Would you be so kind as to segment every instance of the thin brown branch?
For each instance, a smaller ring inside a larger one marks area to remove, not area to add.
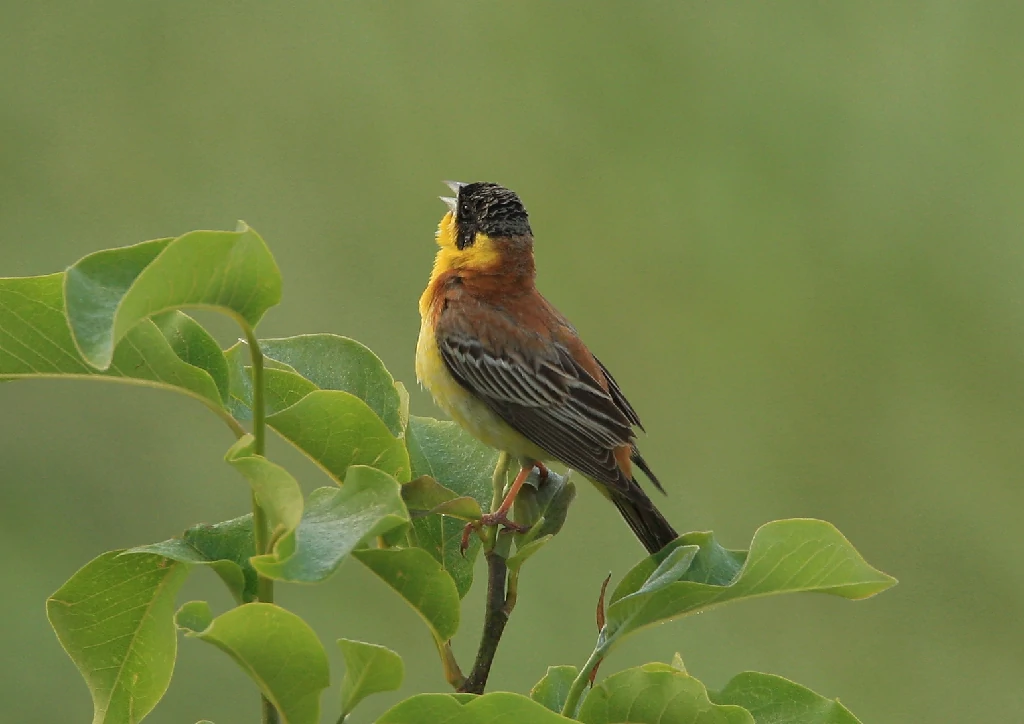
[[[486,559],[488,567],[488,583],[485,616],[481,641],[473,668],[469,676],[458,691],[467,693],[483,694],[485,689],[495,654],[515,601],[507,600],[506,591],[507,567],[505,559],[494,550],[486,552]]]

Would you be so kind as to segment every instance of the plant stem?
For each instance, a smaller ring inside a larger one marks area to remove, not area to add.
[[[571,686],[561,713],[563,717],[575,718],[581,696],[589,681],[590,674],[603,658],[605,652],[601,647],[596,647],[574,680]]]
[[[258,455],[265,456],[266,440],[266,425],[264,367],[264,358],[252,328],[243,324],[244,331],[252,362],[253,392],[253,435],[254,439],[253,452]],[[254,492],[252,496],[254,540],[255,552],[260,555],[270,552],[269,528],[265,513]],[[260,602],[272,603],[274,599],[274,584],[272,579],[259,575],[257,581],[257,597]],[[279,718],[276,708],[265,696],[261,695],[261,724],[278,724]]]
[[[253,330],[246,325],[244,331],[252,363],[253,391],[253,421],[254,453],[260,455],[265,455],[266,435],[266,422],[264,376],[264,357]]]
[[[488,580],[485,619],[481,641],[472,671],[459,691],[469,693],[480,694],[484,693],[491,666],[502,635],[511,613],[514,602],[506,599],[506,586],[507,568],[505,559],[493,550],[485,552],[488,568]]]
[[[506,595],[506,581],[508,574],[506,560],[508,546],[498,549],[498,531],[496,526],[485,528],[483,532],[484,542],[483,548],[488,567],[488,579],[483,630],[474,666],[469,676],[457,690],[461,692],[480,694],[484,692],[492,663],[500,640],[515,602],[514,596],[511,600]],[[490,512],[498,509],[502,503],[510,460],[509,453],[502,451],[498,457],[492,478],[493,495]]]
[[[456,660],[449,641],[442,642],[441,640],[435,638],[435,643],[442,661],[445,678],[450,685],[457,690],[464,684],[466,680]]]
[[[251,495],[253,514],[254,546],[257,555],[262,555],[269,551],[269,536],[268,525],[265,512],[259,503],[255,493]],[[257,598],[259,602],[272,603],[274,598],[273,580],[260,575],[257,580]]]
[[[492,500],[489,512],[493,512],[499,508],[504,498],[504,490],[507,479],[507,473],[510,463],[510,455],[502,450],[499,454],[492,477],[492,487],[493,491]],[[496,541],[497,527],[486,527],[483,532],[485,553],[493,550]]]

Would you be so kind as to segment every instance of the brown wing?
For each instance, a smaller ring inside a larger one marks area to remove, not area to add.
[[[435,330],[438,347],[451,375],[515,430],[565,464],[633,498],[636,491],[646,499],[615,456],[626,445],[634,451],[632,425],[639,423],[636,415],[614,383],[605,382],[609,390],[582,365],[588,361],[599,376],[603,368],[591,357],[580,362],[581,351],[570,352],[569,345],[575,338],[563,333],[572,329],[555,315],[540,324],[519,324],[506,309],[484,306],[474,300],[463,302],[462,309],[447,308],[438,319]],[[557,315],[538,294],[536,302]]]

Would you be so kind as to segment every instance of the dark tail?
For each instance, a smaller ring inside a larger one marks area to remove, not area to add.
[[[678,534],[634,481],[629,495],[614,489],[609,489],[610,497],[622,516],[649,553],[653,554],[678,537]]]

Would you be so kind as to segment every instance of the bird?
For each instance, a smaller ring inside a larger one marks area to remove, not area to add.
[[[664,489],[637,448],[634,427],[644,430],[639,417],[608,370],[582,341],[576,329],[537,289],[533,234],[525,206],[516,192],[492,182],[446,182],[454,197],[440,197],[448,207],[436,230],[437,251],[429,281],[419,301],[421,323],[415,358],[417,380],[454,421],[484,444],[507,454],[521,466],[498,509],[485,514],[478,524],[519,529],[507,516],[519,491],[535,466],[545,479],[548,462],[556,460],[585,476],[613,503],[648,553],[657,553],[678,535],[637,482],[635,468],[643,472],[661,493]]]

